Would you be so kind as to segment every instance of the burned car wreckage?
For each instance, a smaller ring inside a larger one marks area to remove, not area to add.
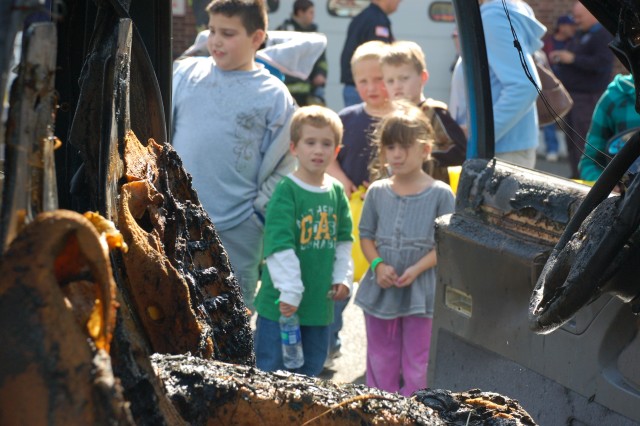
[[[168,143],[171,72],[171,3],[146,0],[53,1],[46,11],[39,0],[0,0],[1,87],[6,85],[15,35],[33,11],[45,11],[48,18],[25,29],[18,75],[11,89],[7,125],[0,131],[4,153],[0,234],[3,254],[0,260],[0,424],[571,424],[635,424],[640,421],[640,357],[638,259],[640,180],[632,179],[627,189],[623,175],[640,154],[640,134],[633,135],[592,188],[494,159],[491,98],[478,2],[455,0],[471,110],[469,156],[460,176],[455,213],[439,219],[437,235],[440,262],[429,372],[430,388],[406,398],[357,385],[340,385],[281,372],[266,374],[255,369],[249,318],[225,252],[179,158]],[[640,5],[631,0],[585,0],[581,1],[615,37],[611,48],[634,76],[640,71]],[[612,188],[622,181],[622,196],[610,196]]]

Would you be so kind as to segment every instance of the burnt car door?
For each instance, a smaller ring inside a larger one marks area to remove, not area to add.
[[[609,255],[617,259],[615,269],[599,270],[593,266],[604,263],[597,252],[560,254],[568,242],[606,237],[613,232],[596,232],[605,222],[620,223],[620,207],[598,215],[589,215],[600,205],[606,206],[616,198],[624,201],[628,213],[636,202],[631,198],[632,187],[621,197],[608,197],[611,190],[638,155],[637,137],[626,144],[624,155],[617,155],[592,189],[573,181],[494,159],[490,85],[482,25],[477,2],[455,1],[465,73],[470,114],[469,160],[463,165],[454,213],[439,219],[436,234],[438,261],[438,275],[428,378],[429,387],[456,390],[475,388],[502,393],[518,400],[539,424],[631,425],[640,422],[640,339],[634,301],[639,289],[635,264],[639,263],[634,243],[637,226],[635,211],[630,212],[616,243],[608,246]],[[638,71],[634,31],[638,31],[636,6],[624,2],[582,1],[615,36],[613,49],[631,71]],[[581,282],[572,282],[570,272],[580,268]],[[578,232],[583,221],[592,224]]]

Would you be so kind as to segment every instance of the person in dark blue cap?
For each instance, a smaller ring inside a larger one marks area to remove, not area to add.
[[[584,146],[595,105],[611,80],[614,59],[614,55],[608,45],[612,39],[612,35],[606,30],[583,4],[575,1],[572,12],[577,28],[576,36],[569,41],[564,49],[556,49],[549,53],[550,62],[557,65],[556,75],[562,82],[574,101],[574,105],[565,118],[568,129],[567,146],[571,169],[571,179],[579,178],[578,164],[581,156],[584,151]]]
[[[548,56],[551,51],[564,49],[569,41],[573,38],[576,32],[576,23],[571,15],[563,15],[557,18],[556,25],[554,31],[543,38],[544,45],[543,50]],[[549,62],[554,72],[557,72],[557,64],[553,63],[549,57]]]

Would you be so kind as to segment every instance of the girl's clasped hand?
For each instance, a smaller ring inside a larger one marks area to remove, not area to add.
[[[419,274],[415,265],[407,268],[401,276],[398,276],[393,266],[382,263],[380,263],[376,268],[375,272],[378,285],[383,288],[398,287],[406,287],[413,283],[413,282]]]

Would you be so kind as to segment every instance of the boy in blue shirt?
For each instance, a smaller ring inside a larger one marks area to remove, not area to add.
[[[266,217],[264,254],[266,266],[263,270],[261,287],[256,298],[257,317],[255,339],[256,366],[265,371],[284,369],[280,339],[279,320],[280,315],[288,317],[295,313],[299,315],[301,327],[301,337],[305,361],[302,367],[293,371],[315,377],[322,371],[329,344],[329,326],[333,320],[333,301],[346,299],[350,292],[352,225],[348,202],[341,183],[327,174],[326,170],[337,154],[342,135],[342,123],[336,113],[327,108],[319,106],[308,106],[299,109],[292,118],[290,151],[298,160],[298,167],[278,184],[268,208]]]
[[[211,56],[187,58],[176,62],[173,79],[173,143],[192,179],[202,205],[211,217],[241,286],[245,303],[252,311],[262,252],[264,214],[266,205],[278,181],[294,168],[294,160],[288,153],[288,125],[295,108],[294,101],[283,83],[255,62],[255,54],[265,40],[267,24],[267,11],[263,0],[214,0],[206,7],[209,17],[207,47]]]

